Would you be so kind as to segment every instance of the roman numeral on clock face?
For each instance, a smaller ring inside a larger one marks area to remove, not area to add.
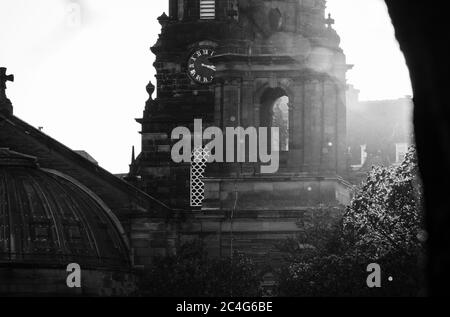
[[[215,67],[210,59],[214,54],[214,50],[210,48],[201,48],[194,51],[188,60],[188,73],[191,78],[196,82],[200,84],[209,84],[213,82],[215,71]]]

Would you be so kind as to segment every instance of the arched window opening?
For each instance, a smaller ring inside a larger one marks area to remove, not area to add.
[[[272,136],[272,149],[277,145],[279,146],[280,152],[285,152],[289,151],[289,99],[286,95],[276,100],[273,106],[272,113],[272,127],[279,127],[279,136]]]
[[[275,127],[279,128],[279,133],[274,135],[270,134],[270,142],[272,150],[278,149],[281,152],[285,152],[289,151],[290,135],[289,101],[289,98],[286,92],[280,88],[268,88],[263,94],[261,98],[261,111],[260,126],[270,128]]]

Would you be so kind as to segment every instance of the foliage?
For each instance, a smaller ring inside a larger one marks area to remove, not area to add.
[[[278,288],[279,296],[314,297],[337,297],[362,296],[366,297],[375,296],[417,296],[424,295],[423,290],[424,281],[422,267],[418,265],[416,257],[399,254],[393,254],[385,258],[374,261],[382,267],[382,288],[368,288],[366,282],[368,275],[366,268],[372,261],[350,253],[337,255],[315,256],[306,261],[291,263],[280,271]],[[388,282],[388,276],[395,276],[393,282]]]
[[[347,209],[341,222],[337,223],[331,228],[321,225],[307,231],[295,241],[289,241],[281,248],[288,253],[287,264],[280,270],[278,291],[280,296],[417,296],[422,294],[424,284],[423,269],[425,231],[422,228],[422,191],[418,176],[415,148],[411,148],[404,161],[400,166],[387,168],[381,167],[374,167],[361,187],[357,189],[351,204]],[[382,287],[371,289],[367,287],[366,281],[369,274],[366,269],[369,263],[378,263],[382,268]],[[395,277],[391,283],[387,281],[389,276]]]
[[[204,245],[200,240],[183,245],[175,256],[159,257],[155,258],[152,266],[144,273],[140,287],[142,295],[154,297],[247,297],[258,296],[259,292],[261,277],[258,275],[255,264],[249,259],[237,252],[232,258],[212,258],[208,256]]]
[[[422,210],[423,198],[421,185],[418,179],[417,160],[414,148],[411,148],[404,161],[399,167],[386,168],[382,167],[375,167],[369,174],[367,180],[356,194],[344,218],[344,231],[349,241],[354,242],[356,249],[366,257],[376,259],[394,253],[402,254],[409,256],[417,253],[422,247],[424,232],[422,224]]]

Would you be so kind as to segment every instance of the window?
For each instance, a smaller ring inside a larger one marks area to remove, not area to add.
[[[364,165],[367,159],[368,154],[367,153],[367,145],[361,145],[361,166]]]
[[[408,151],[408,144],[406,143],[400,143],[396,144],[396,163],[401,163],[403,162]]]
[[[200,0],[200,19],[208,20],[209,19],[215,19],[215,0]]]
[[[283,89],[278,87],[279,88],[267,88],[262,95],[260,101],[260,127],[267,127],[265,128],[275,127],[279,128],[278,133],[272,134],[270,136],[271,149],[279,149],[280,152],[289,152],[290,137],[289,98],[287,94]]]
[[[278,145],[281,152],[285,152],[289,151],[289,99],[287,96],[283,96],[275,101],[273,108],[272,127],[279,127],[279,136],[272,136],[272,148]]]

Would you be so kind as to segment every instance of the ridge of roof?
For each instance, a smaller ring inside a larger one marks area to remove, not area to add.
[[[81,167],[84,168],[93,173],[107,178],[113,182],[113,184],[125,191],[137,194],[142,198],[157,204],[166,209],[171,210],[171,208],[162,202],[132,185],[117,177],[116,176],[100,166],[95,164],[65,145],[19,118],[13,115],[11,116],[6,116],[0,113],[0,124],[3,121],[19,129],[22,128],[25,134],[33,137],[37,140],[54,147],[58,153],[73,161],[80,163]]]

